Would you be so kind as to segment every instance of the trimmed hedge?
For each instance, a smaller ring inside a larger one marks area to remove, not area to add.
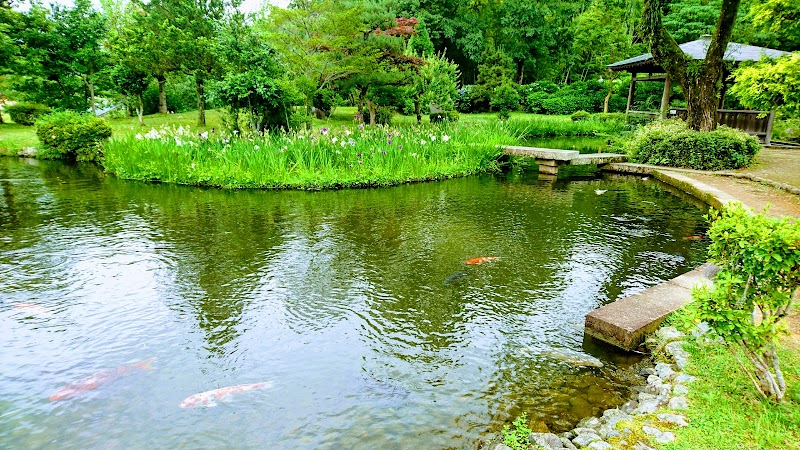
[[[748,166],[761,148],[758,139],[742,131],[723,126],[709,132],[702,132],[689,129],[686,123],[681,120],[675,119],[654,122],[636,130],[623,145],[631,162],[706,170],[734,169]]]
[[[5,109],[8,113],[12,121],[20,125],[28,126],[32,126],[38,118],[50,113],[50,108],[42,104],[22,102],[5,106]]]
[[[581,110],[574,112],[571,116],[571,120],[574,121],[581,121],[590,119],[592,116],[589,112],[582,110]]]
[[[42,145],[37,154],[38,159],[72,159],[80,161],[100,162],[103,154],[101,148],[102,142],[111,136],[112,130],[105,120],[88,114],[82,114],[70,111],[62,111],[45,116],[36,121],[36,134]]]

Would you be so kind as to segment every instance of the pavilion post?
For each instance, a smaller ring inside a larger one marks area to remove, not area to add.
[[[631,72],[632,77],[629,88],[629,92],[626,109],[626,113],[629,113],[631,110],[635,91],[637,72]]]
[[[662,120],[663,119],[667,118],[670,97],[671,91],[671,79],[668,73],[665,78],[665,83],[662,98],[660,111]]]

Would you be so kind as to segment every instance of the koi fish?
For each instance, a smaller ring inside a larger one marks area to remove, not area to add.
[[[44,315],[51,315],[52,311],[44,307],[38,305],[27,303],[14,303],[13,306],[15,309],[20,310],[28,311],[32,313]]]
[[[447,285],[453,284],[459,282],[465,277],[469,274],[468,273],[464,271],[460,271],[449,276],[444,280],[444,284]]]
[[[692,240],[690,241],[698,240],[702,240],[706,238],[706,236],[702,235],[693,235],[691,236],[686,236],[682,239],[685,240]]]
[[[498,261],[500,257],[493,257],[489,256],[491,257],[482,257],[470,259],[466,261],[465,260],[465,264],[472,265],[476,265],[481,264],[485,262],[492,261]]]
[[[200,393],[188,397],[181,402],[179,406],[182,408],[207,407],[211,407],[216,406],[216,400],[222,400],[234,394],[240,393],[257,389],[267,389],[272,387],[272,382],[260,382],[262,383],[245,384],[221,388]]]
[[[95,389],[107,383],[140,370],[153,370],[152,363],[157,358],[153,357],[146,360],[139,361],[129,365],[124,365],[114,369],[110,369],[99,372],[65,386],[49,397],[51,401],[65,400],[82,394],[87,391]]]
[[[608,191],[606,190],[596,189],[595,191],[596,195],[601,195]]]

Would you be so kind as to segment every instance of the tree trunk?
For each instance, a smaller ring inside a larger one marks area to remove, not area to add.
[[[374,102],[369,99],[367,99],[367,105],[369,110],[370,118],[369,124],[373,127],[376,123],[376,106],[377,106]]]
[[[196,85],[197,104],[198,110],[198,127],[206,125],[205,112],[205,104],[204,81],[202,75],[197,74],[195,75]]]
[[[92,73],[90,72],[89,76],[83,77],[83,81],[88,90],[89,95],[90,99],[90,104],[91,110],[93,115],[96,116],[96,108],[95,104],[94,85],[90,81]]]
[[[517,83],[521,85],[523,81],[524,69],[524,60],[521,59],[517,61],[517,77],[518,81]]]
[[[421,101],[419,97],[420,96],[417,96],[414,101],[414,106],[416,118],[418,124],[421,123],[422,119],[421,112]]]
[[[140,126],[144,126],[143,117],[143,102],[142,93],[140,92],[137,97],[138,97],[138,102],[137,115],[139,120],[139,124]]]
[[[716,113],[719,101],[719,91],[723,75],[724,64],[723,57],[731,37],[736,17],[741,0],[723,0],[719,17],[714,34],[710,40],[706,57],[703,61],[692,61],[681,49],[663,25],[662,0],[645,0],[643,4],[642,29],[644,39],[649,41],[654,60],[660,65],[673,80],[678,82],[687,98],[687,122],[690,128],[697,130],[708,131],[716,128]]]
[[[608,113],[609,107],[609,102],[611,95],[612,97],[613,89],[613,83],[614,79],[610,74],[611,71],[607,71],[608,86],[608,90],[607,94],[604,99],[604,102],[603,113]]]
[[[689,81],[688,89],[685,89],[687,104],[687,122],[690,128],[701,131],[710,131],[716,129],[717,125],[716,115],[718,103],[718,92],[715,81],[705,77],[698,77]]]
[[[305,107],[307,119],[308,118],[310,118],[312,113],[313,103],[312,97],[306,96],[305,101]],[[312,131],[312,122],[309,120],[306,124],[306,128],[308,132]]]
[[[168,113],[165,88],[166,80],[166,76],[162,74],[160,75],[156,75],[155,77],[158,83],[159,93],[159,113],[166,114]]]

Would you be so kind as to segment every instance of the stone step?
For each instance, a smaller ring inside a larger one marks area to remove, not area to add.
[[[602,165],[614,163],[623,163],[628,160],[626,155],[611,153],[598,153],[594,154],[581,154],[569,161],[569,165]]]
[[[625,297],[588,313],[585,318],[585,334],[629,351],[635,349],[644,340],[647,335],[654,332],[668,315],[682,307],[691,300],[691,291],[693,286],[699,284],[711,285],[710,279],[715,273],[715,266],[708,262],[690,272],[636,294]]]
[[[507,146],[503,148],[504,154],[516,156],[529,157],[537,159],[561,161],[569,161],[580,155],[580,152],[576,151],[529,147],[515,146]]]

